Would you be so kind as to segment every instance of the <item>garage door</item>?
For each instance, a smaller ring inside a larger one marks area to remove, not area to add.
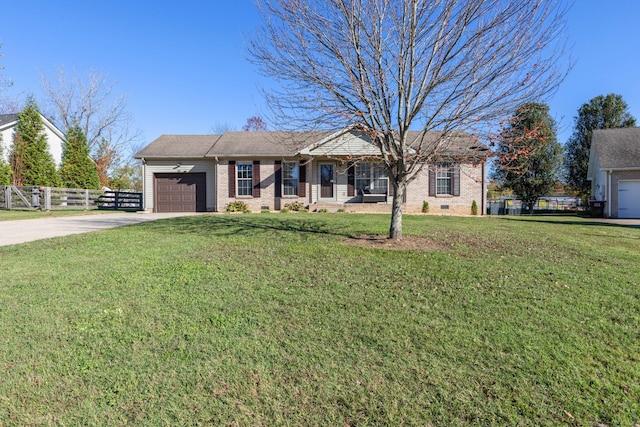
[[[156,212],[202,212],[206,211],[206,175],[203,173],[187,173],[183,174],[155,174],[155,188]]]
[[[618,218],[640,218],[640,181],[618,181]]]

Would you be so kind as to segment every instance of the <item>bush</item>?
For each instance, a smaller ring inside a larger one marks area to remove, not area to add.
[[[471,212],[474,216],[478,215],[478,208],[477,203],[474,199],[472,202],[471,208]]]
[[[241,212],[246,213],[250,212],[250,210],[248,206],[245,202],[241,201],[234,201],[236,202],[229,203],[225,208],[225,209],[227,213],[234,212]]]
[[[423,201],[422,208],[422,213],[428,213],[429,211],[429,203],[427,201]]]
[[[289,211],[292,211],[299,212],[304,210],[304,204],[300,202],[296,201],[297,202],[286,203],[283,207]]]
[[[320,213],[326,213],[329,211],[325,208],[320,208],[322,209],[318,209],[317,212]]]

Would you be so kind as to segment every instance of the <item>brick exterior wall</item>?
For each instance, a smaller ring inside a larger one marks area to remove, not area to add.
[[[405,212],[410,213],[414,213],[421,212],[423,201],[429,202],[429,213],[437,214],[467,215],[471,214],[471,207],[474,200],[476,201],[478,208],[478,215],[483,215],[482,207],[486,205],[486,189],[484,185],[484,164],[462,164],[460,167],[460,196],[429,196],[428,168],[425,166],[417,178],[408,185]]]
[[[407,189],[406,202],[403,209],[405,213],[422,213],[423,200],[429,202],[429,214],[458,215],[467,215],[471,214],[472,201],[476,201],[479,215],[484,215],[483,206],[485,206],[484,164],[461,164],[460,169],[460,196],[429,196],[428,175],[428,169],[425,167],[416,179],[410,183]],[[218,211],[224,212],[227,205],[238,200],[245,202],[253,212],[259,212],[265,205],[270,210],[276,210],[275,193],[275,161],[271,159],[260,159],[260,197],[242,196],[229,197],[229,160],[221,160],[217,169],[217,190],[218,196],[217,205]],[[299,202],[308,207],[313,194],[317,197],[317,178],[315,169],[308,166],[306,174],[306,193],[304,197],[281,196],[280,203],[282,209],[288,203]],[[384,204],[359,204],[357,211],[368,211],[375,212],[380,211]],[[344,189],[340,186],[341,180],[347,182],[345,173],[337,175],[338,194]],[[338,197],[335,205],[343,205],[345,201]],[[391,206],[391,196],[386,206]],[[349,202],[345,206],[353,205]]]
[[[260,160],[260,197],[246,196],[238,196],[236,191],[236,197],[229,197],[229,160],[224,160],[220,161],[217,174],[218,211],[224,212],[227,205],[236,201],[244,201],[252,212],[260,212],[263,206],[267,206],[269,210],[275,210],[275,172],[276,168],[275,160],[271,159],[252,159],[247,161]],[[306,194],[305,197],[285,196],[281,196],[281,207],[283,208],[287,203],[300,202],[307,206],[309,203],[309,186],[307,182]],[[309,172],[307,172],[307,181],[309,180]]]

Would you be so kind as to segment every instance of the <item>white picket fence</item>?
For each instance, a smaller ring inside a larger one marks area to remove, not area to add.
[[[0,186],[0,209],[40,209],[45,210],[68,209],[84,210],[97,209],[109,209],[142,210],[142,193],[112,191],[47,187],[15,186]]]

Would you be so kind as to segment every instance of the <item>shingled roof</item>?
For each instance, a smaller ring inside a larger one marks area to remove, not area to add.
[[[162,135],[133,156],[137,158],[222,158],[291,157],[297,154],[304,148],[316,144],[333,135],[337,135],[336,131],[294,132],[237,132],[226,132],[222,135]],[[482,157],[488,154],[487,147],[480,143],[468,134],[461,132],[452,134],[449,142],[436,154],[444,157],[449,156],[471,156]],[[410,146],[416,149],[427,151],[440,135],[440,132],[409,132]]]
[[[133,156],[136,158],[203,158],[218,140],[221,135],[162,135]]]
[[[592,136],[592,148],[597,156],[599,161],[599,165],[601,169],[619,169],[640,168],[640,128],[623,128],[594,130]]]
[[[19,114],[16,113],[12,114],[4,114],[0,115],[0,127],[1,127],[9,123],[10,123],[14,122],[18,120],[18,115]]]

